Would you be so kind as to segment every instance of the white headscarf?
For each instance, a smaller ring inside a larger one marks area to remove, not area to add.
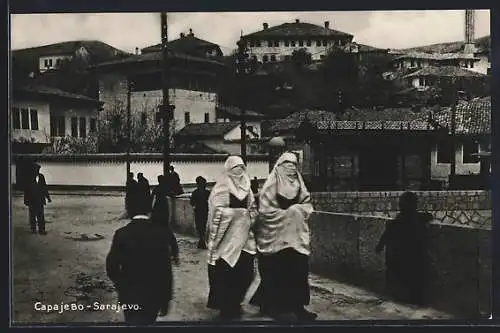
[[[287,199],[293,199],[297,197],[301,188],[301,180],[300,175],[297,168],[298,160],[295,154],[290,152],[286,152],[279,158],[275,166],[275,170],[277,185],[277,193],[283,197]]]
[[[246,198],[250,190],[250,179],[246,171],[246,167],[241,157],[237,156],[229,156],[224,165],[225,171],[228,178],[227,184],[230,192],[232,194],[239,200]]]

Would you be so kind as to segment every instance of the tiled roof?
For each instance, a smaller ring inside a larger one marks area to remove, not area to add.
[[[388,120],[384,121],[380,120],[370,121],[321,121],[316,124],[316,128],[320,130],[433,130],[434,128],[426,121],[415,120],[411,121],[400,121]]]
[[[240,117],[241,115],[241,109],[238,108],[233,106],[218,106],[217,105],[216,110],[229,117]],[[246,110],[244,114],[246,117],[253,118],[264,118],[267,116],[266,115],[256,112],[252,110]]]
[[[487,75],[459,67],[455,66],[428,66],[430,67],[425,67],[419,70],[403,77],[407,78],[423,76],[448,77],[486,77]]]
[[[456,134],[467,135],[487,135],[491,133],[491,97],[472,99],[471,101],[458,104],[456,111]],[[451,131],[452,126],[451,121],[452,110],[448,107],[437,112],[432,116],[438,124],[445,128],[447,128]]]
[[[150,52],[148,53],[144,53],[139,55],[135,55],[121,59],[116,60],[107,62],[100,63],[95,67],[100,67],[124,64],[138,63],[154,61],[162,61],[162,52]],[[181,53],[173,52],[169,52],[170,57],[174,58],[179,59],[196,62],[203,62],[223,66],[221,62],[203,57],[195,56],[190,55]]]
[[[271,121],[270,130],[274,132],[275,131],[281,131],[292,130],[297,129],[306,118],[306,115],[310,122],[314,123],[324,119],[325,120],[333,120],[337,117],[334,113],[326,111],[316,110],[309,110],[305,111],[301,111],[295,112],[284,118]]]
[[[92,102],[98,104],[102,104],[102,102],[92,98],[85,96],[64,91],[56,88],[39,85],[23,85],[14,87],[13,88],[14,95],[16,93],[30,93],[47,96],[54,96],[62,98],[76,100],[84,102]]]
[[[190,142],[188,143],[176,143],[173,154],[174,153],[193,154],[214,154],[225,153],[224,151],[220,151],[208,146],[202,142]]]
[[[347,33],[317,25],[308,23],[298,22],[292,23],[285,23],[262,30],[244,36],[241,38],[247,38],[260,37],[265,38],[270,37],[274,38],[279,37],[325,37],[336,36],[353,37],[353,35]]]
[[[236,127],[239,126],[239,122],[232,121],[232,122],[206,123],[192,123],[187,125],[178,132],[175,136],[182,137],[222,137],[230,131]]]
[[[172,51],[177,52],[189,54],[198,54],[200,49],[210,48],[214,48],[218,49],[219,56],[222,56],[222,52],[217,44],[198,38],[193,35],[188,34],[183,37],[171,41],[167,44]],[[154,45],[142,49],[143,53],[157,52],[161,51],[162,43]]]
[[[91,63],[97,63],[111,60],[129,55],[129,53],[120,50],[100,41],[90,40],[81,40],[79,41],[70,41],[35,47],[22,49],[12,50],[12,56],[14,59],[25,60],[29,60],[34,59],[38,65],[38,58],[43,56],[69,54],[74,54],[76,50],[82,46],[86,48],[90,55]]]
[[[439,61],[446,60],[467,59],[474,60],[481,60],[477,58],[470,54],[456,53],[436,53],[414,52],[409,52],[404,54],[403,54],[394,58],[393,61],[404,59],[412,59],[431,60],[435,60]]]

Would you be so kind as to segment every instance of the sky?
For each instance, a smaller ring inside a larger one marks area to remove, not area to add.
[[[353,34],[355,42],[382,48],[404,48],[444,42],[464,40],[464,10],[423,10],[419,11],[367,11],[305,12],[245,12],[191,13],[168,13],[169,40],[177,39],[182,31],[186,33],[191,29],[197,37],[219,44],[226,55],[234,48],[241,33],[246,34],[261,30],[264,22],[268,23],[270,27],[287,22],[294,22],[296,18],[301,21],[321,25],[326,21],[330,21],[330,28]],[[91,13],[87,14],[67,13],[63,14],[19,14],[11,15],[11,48],[15,49],[31,47],[72,40],[99,40],[125,51],[134,52],[136,46],[140,49],[161,42],[160,13]],[[475,38],[490,34],[490,10],[476,10],[475,19]]]

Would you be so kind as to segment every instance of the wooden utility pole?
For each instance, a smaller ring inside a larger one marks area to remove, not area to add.
[[[237,64],[236,65],[240,99],[239,103],[240,109],[240,131],[241,141],[240,139],[241,147],[241,156],[245,163],[247,162],[247,151],[246,128],[246,117],[245,112],[247,105],[247,96],[248,90],[247,83],[247,74],[249,70],[248,57],[249,56],[247,51],[246,42],[241,39],[238,42]]]
[[[166,12],[161,12],[161,30],[162,52],[162,88],[163,96],[162,105],[160,110],[160,114],[163,120],[163,129],[164,143],[163,160],[164,158],[163,173],[165,177],[168,173],[168,171],[170,164],[170,120],[172,109],[170,106],[169,93],[169,83],[168,50],[168,37],[167,14]]]
[[[127,78],[127,144],[126,165],[126,179],[128,179],[128,176],[130,172],[130,162],[131,140],[131,82],[129,78]]]
[[[456,118],[458,99],[457,78],[452,78],[453,99],[451,113],[451,131],[450,135],[451,147],[450,173],[449,180],[449,188],[453,188],[455,182],[456,170]]]

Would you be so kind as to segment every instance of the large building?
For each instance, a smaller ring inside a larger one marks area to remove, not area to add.
[[[260,62],[279,61],[289,59],[294,51],[301,49],[306,49],[312,56],[312,60],[321,60],[327,55],[329,51],[335,47],[348,48],[352,42],[353,35],[330,28],[330,21],[325,21],[323,26],[302,22],[298,19],[292,23],[284,23],[271,28],[267,23],[263,23],[263,29],[253,33],[242,36],[241,38],[246,44],[249,50],[250,57]]]

